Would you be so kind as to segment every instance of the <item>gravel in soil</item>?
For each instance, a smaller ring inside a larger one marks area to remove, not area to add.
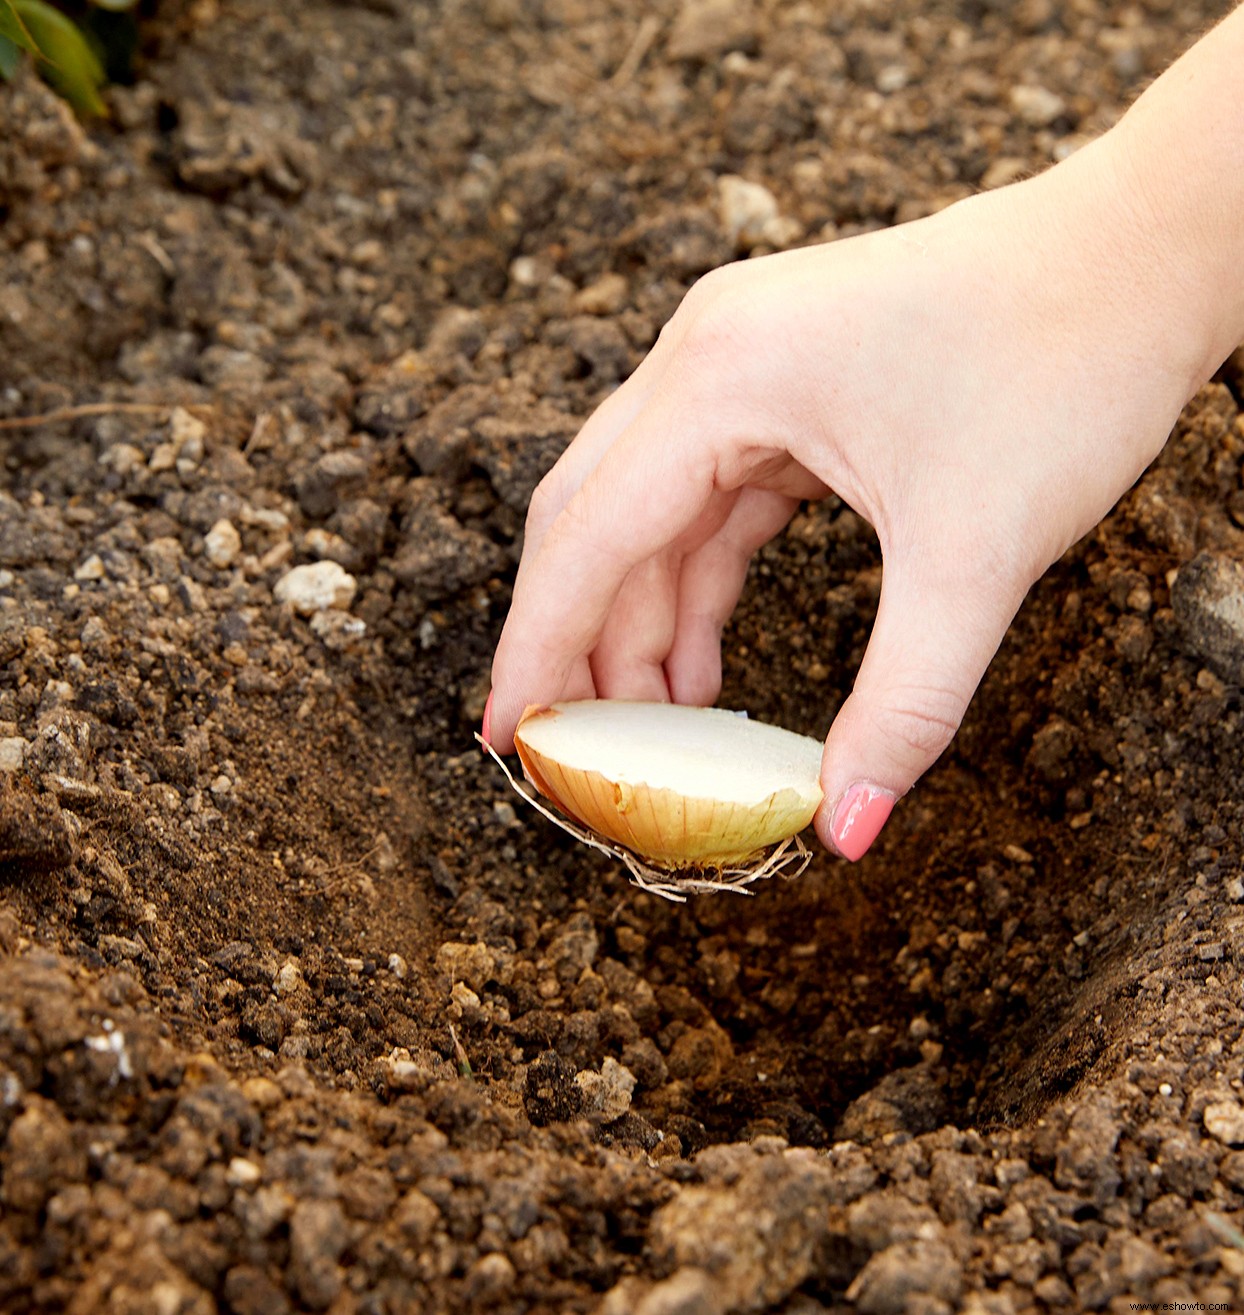
[[[0,87],[0,422],[60,409],[60,422],[0,428],[0,1305],[13,1312],[580,1312],[697,1315],[735,1311],[1014,1312],[1244,1298],[1244,1044],[1240,760],[1243,359],[1192,399],[1166,452],[1109,518],[1034,588],[951,749],[856,868],[819,857],[800,880],[675,906],[636,891],[614,865],[525,815],[473,743],[532,488],[593,406],[634,367],[693,279],[724,259],[904,221],[1039,168],[1103,127],[1221,6],[853,3],[696,0],[636,7],[571,1],[276,6],[196,0],[160,14],[135,85],[112,90],[113,122],[85,130],[30,76]],[[847,693],[876,605],[881,567],[869,528],[833,499],[804,511],[760,557],[726,641],[726,703],[815,735]]]

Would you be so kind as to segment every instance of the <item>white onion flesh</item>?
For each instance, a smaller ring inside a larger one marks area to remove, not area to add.
[[[740,863],[796,834],[809,824],[823,796],[819,780],[822,746],[820,741],[722,710],[653,703],[594,700],[527,709],[514,736],[527,779],[571,818],[661,868],[723,867]]]

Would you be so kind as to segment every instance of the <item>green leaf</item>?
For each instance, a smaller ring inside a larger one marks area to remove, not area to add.
[[[0,38],[10,46],[37,54],[40,52],[34,39],[11,0],[0,0]],[[0,54],[4,76],[11,76],[16,66],[14,62],[11,67],[7,54]]]
[[[6,37],[0,35],[0,79],[8,80],[14,76],[23,56],[23,51],[12,41]]]
[[[40,69],[49,82],[80,115],[106,116],[107,109],[99,93],[106,80],[104,67],[78,27],[64,15],[43,0],[12,0],[13,7],[33,37],[42,56]]]
[[[96,7],[113,12],[122,12],[130,10],[137,6],[140,0],[90,0]]]

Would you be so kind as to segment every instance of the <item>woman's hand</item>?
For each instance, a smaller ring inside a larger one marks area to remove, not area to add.
[[[885,565],[879,612],[853,691],[828,730],[822,768],[825,801],[815,821],[821,841],[852,860],[864,854],[900,797],[945,749],[1027,589],[1052,561],[1099,520],[1160,450],[1184,402],[1204,376],[1204,340],[1177,297],[1160,303],[1162,259],[1134,212],[1126,166],[1104,138],[1048,173],[896,229],[727,266],[696,283],[637,372],[598,409],[533,496],[512,607],[496,653],[485,737],[505,751],[526,704],[595,697],[713,702],[721,682],[720,638],[756,549],[782,530],[800,500],[835,493],[876,528]]]

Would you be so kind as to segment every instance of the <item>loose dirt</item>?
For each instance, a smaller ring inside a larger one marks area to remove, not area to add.
[[[160,8],[136,84],[112,91],[113,122],[84,129],[29,75],[0,91],[0,1201],[0,1306],[11,1312],[580,1312],[699,1315],[730,1311],[1007,1312],[1244,1300],[1244,1009],[1239,570],[1244,550],[1244,359],[1197,394],[1163,456],[1108,520],[1033,589],[951,749],[857,867],[819,855],[801,879],[674,905],[634,889],[621,869],[528,815],[473,743],[532,488],[595,404],[634,367],[695,277],[731,257],[911,219],[1042,166],[1102,129],[1223,5],[782,2],[347,4],[199,0]],[[876,605],[881,567],[871,530],[831,498],[760,554],[727,640],[725,704],[819,735],[850,687]],[[338,607],[309,613],[277,583],[313,562],[337,563]],[[732,184],[730,174],[765,185],[775,208],[749,221]],[[93,408],[43,425],[9,422],[73,406]]]

